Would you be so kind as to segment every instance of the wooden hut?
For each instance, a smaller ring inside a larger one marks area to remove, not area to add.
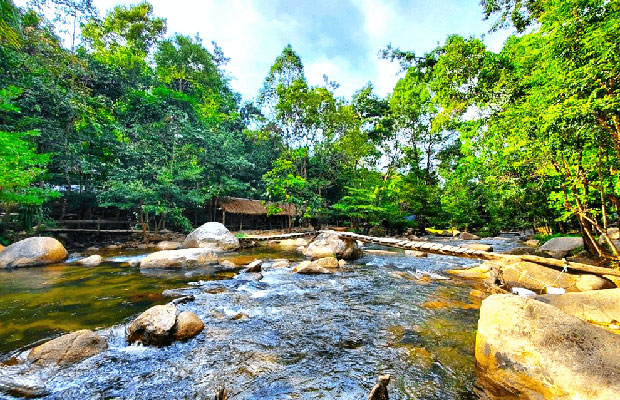
[[[213,200],[213,221],[219,221],[231,230],[274,229],[285,229],[293,226],[294,218],[297,214],[297,210],[295,206],[290,204],[279,205],[277,206],[283,210],[276,214],[268,216],[268,210],[261,200],[254,200],[242,198],[230,197],[220,197]]]

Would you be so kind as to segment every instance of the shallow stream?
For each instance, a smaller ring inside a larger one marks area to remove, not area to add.
[[[379,375],[388,373],[394,376],[389,386],[391,399],[476,399],[473,348],[481,294],[462,281],[442,278],[445,270],[477,262],[445,256],[412,257],[401,255],[368,255],[334,274],[313,276],[295,274],[288,268],[273,269],[266,264],[260,281],[253,274],[222,272],[206,269],[147,273],[126,265],[127,257],[141,257],[135,254],[108,255],[107,261],[99,267],[89,268],[65,265],[0,272],[0,340],[2,359],[23,359],[27,353],[21,347],[66,331],[90,328],[107,337],[110,347],[106,352],[69,367],[60,369],[31,369],[25,364],[0,367],[0,388],[13,381],[48,399],[210,399],[219,387],[226,387],[232,399],[364,399]],[[192,310],[205,322],[206,329],[194,339],[162,348],[128,346],[125,340],[125,323],[151,305],[168,302],[162,291],[175,288],[173,295],[195,295],[195,300],[178,306],[181,311]],[[295,254],[260,248],[228,257],[240,264],[256,258],[293,258]],[[512,239],[484,240],[500,250],[516,246]]]

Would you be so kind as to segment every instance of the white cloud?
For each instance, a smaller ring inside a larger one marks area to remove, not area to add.
[[[306,73],[311,84],[323,84],[323,73],[341,84],[336,94],[347,97],[370,81],[380,95],[389,94],[397,80],[398,65],[379,59],[377,53],[389,43],[406,50],[415,50],[419,55],[430,50],[452,33],[480,35],[488,30],[489,23],[482,22],[481,10],[477,3],[458,0],[437,0],[433,2],[418,0],[342,0],[326,1],[296,0],[292,2],[273,0],[151,0],[155,14],[167,18],[169,35],[176,32],[193,37],[197,32],[209,48],[212,40],[219,44],[230,61],[226,69],[233,78],[230,85],[248,101],[256,96],[271,65],[287,43],[291,43],[306,65]],[[104,13],[117,4],[135,4],[139,0],[94,0],[95,5]],[[499,50],[507,35],[506,31],[487,35],[485,39],[492,50]],[[16,0],[16,4],[23,5],[27,0]]]

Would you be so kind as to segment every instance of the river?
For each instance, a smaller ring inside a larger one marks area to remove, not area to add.
[[[26,347],[64,332],[87,328],[94,329],[107,338],[110,346],[105,352],[75,365],[60,369],[31,369],[24,363],[0,367],[0,382],[12,382],[33,388],[33,392],[48,399],[208,399],[221,387],[227,388],[231,399],[364,399],[380,374],[391,374],[390,399],[476,399],[473,348],[481,293],[462,280],[445,279],[444,270],[477,263],[472,260],[433,255],[425,259],[403,255],[367,255],[332,275],[307,276],[293,273],[287,268],[272,269],[266,264],[260,281],[250,274],[214,271],[210,268],[159,273],[146,273],[125,264],[143,254],[126,253],[108,255],[105,264],[94,268],[65,265],[0,272],[0,351],[4,360],[23,360],[27,354]],[[149,306],[170,301],[161,292],[168,289],[179,295],[192,294],[196,300],[178,306],[180,311],[192,310],[205,322],[206,328],[199,336],[184,343],[178,342],[163,348],[128,346],[125,340],[125,324]],[[295,258],[296,254],[261,248],[229,255],[229,259],[241,263],[257,258]],[[501,250],[516,246],[515,240],[498,238],[483,241]]]

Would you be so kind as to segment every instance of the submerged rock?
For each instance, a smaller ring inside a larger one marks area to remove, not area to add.
[[[176,317],[176,321],[175,340],[187,340],[199,334],[204,328],[204,324],[196,314],[190,311],[183,311]]]
[[[490,245],[477,243],[466,243],[468,244],[464,244],[460,247],[462,247],[473,250],[477,250],[487,252],[492,252],[494,248]]]
[[[59,337],[44,343],[32,349],[28,356],[28,360],[37,365],[66,365],[78,362],[84,359],[95,355],[107,349],[107,342],[104,338],[90,330],[80,330]]]
[[[81,260],[76,261],[77,264],[90,267],[97,266],[103,261],[103,257],[100,255],[92,255],[90,256],[85,258],[79,259]]]
[[[12,244],[4,249],[0,254],[0,268],[11,268],[35,266],[56,263],[66,259],[68,253],[64,247],[58,240],[48,237],[31,237]]]
[[[533,299],[527,299],[511,295],[492,295],[482,302],[476,339],[475,356],[479,372],[479,385],[490,398],[549,399],[599,399],[608,400],[617,399],[620,388],[620,337],[601,328],[589,324],[552,306]]]
[[[285,268],[290,266],[290,264],[289,260],[285,259],[277,259],[279,260],[274,260],[270,266],[272,268]]]
[[[218,222],[208,222],[191,232],[185,239],[182,244],[182,248],[207,248],[216,251],[229,251],[238,249],[240,246],[239,240],[222,224]]]
[[[150,308],[137,317],[129,326],[127,330],[127,339],[129,343],[139,342],[145,345],[154,345],[159,346],[169,344],[173,339],[173,328],[176,322],[176,313],[177,309],[174,305],[168,304],[166,305],[158,305]]]
[[[405,255],[421,258],[425,258],[428,257],[428,253],[420,251],[412,250],[405,250]]]
[[[342,238],[336,234],[325,232],[320,234],[306,247],[302,249],[302,252],[305,256],[313,259],[317,259],[327,257],[336,257],[342,259],[355,259],[359,258],[363,255],[362,251],[358,246],[355,240],[344,238]]]
[[[13,397],[18,397],[30,399],[43,397],[49,394],[49,391],[40,380],[36,380],[15,376],[6,377],[0,376],[0,393],[6,393]]]
[[[150,254],[141,261],[140,268],[176,268],[202,266],[209,265],[217,263],[218,259],[216,254],[212,249],[202,248],[191,248],[193,249],[166,250],[155,252]]]
[[[229,260],[224,260],[220,262],[220,265],[223,267],[232,269],[237,268],[237,265],[233,262]]]
[[[158,250],[175,250],[180,248],[181,247],[181,243],[180,242],[172,241],[161,241],[156,244],[155,248]]]
[[[293,268],[293,272],[301,274],[330,274],[333,272],[326,268],[318,266],[310,261],[303,261]]]

